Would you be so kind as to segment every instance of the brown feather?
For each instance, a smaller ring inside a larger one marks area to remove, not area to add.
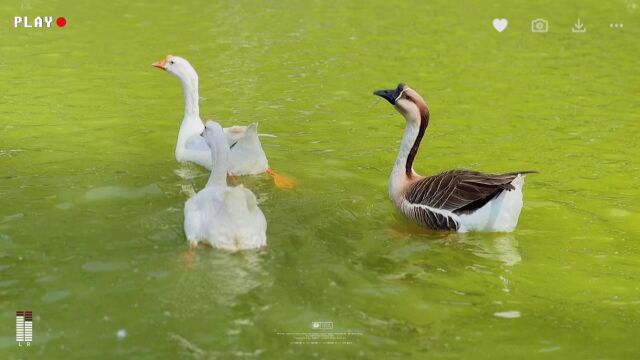
[[[414,183],[404,196],[409,203],[425,205],[433,208],[447,210],[457,214],[470,213],[480,208],[503,192],[515,190],[511,183],[518,175],[528,172],[517,172],[502,174],[486,174],[479,172],[467,170],[450,170],[434,176],[426,177]]]
[[[430,113],[426,104],[424,101],[419,101],[410,97],[409,100],[414,102],[418,108],[420,113],[420,125],[418,134],[411,149],[410,149],[405,166],[405,172],[407,177],[411,178],[413,174],[412,164],[416,156],[422,139],[425,133],[428,126],[430,117]]]

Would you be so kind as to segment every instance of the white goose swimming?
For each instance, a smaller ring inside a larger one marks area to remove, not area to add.
[[[399,152],[389,180],[389,194],[398,211],[420,225],[436,230],[455,230],[460,232],[473,231],[488,231],[509,232],[515,229],[522,206],[522,189],[524,182],[524,175],[530,171],[513,172],[502,174],[488,174],[467,170],[450,170],[437,175],[426,177],[418,175],[412,167],[413,162],[429,122],[430,114],[426,103],[416,91],[402,83],[395,89],[374,91],[374,94],[382,97],[391,103],[406,120],[406,128]]]
[[[209,148],[203,138],[198,135],[203,131],[204,126],[199,114],[198,76],[195,70],[187,60],[177,56],[168,55],[165,59],[154,62],[152,66],[165,70],[180,80],[182,86],[184,98],[184,116],[181,124],[175,151],[176,160],[180,162],[193,162],[211,170],[212,166]],[[282,187],[292,187],[296,181],[276,173],[269,167],[267,158],[261,144],[257,130],[257,122],[247,126],[235,126],[224,129],[231,149],[229,167],[229,175],[235,176],[246,175],[254,175],[266,172],[272,176],[277,186]]]
[[[252,192],[241,185],[234,187],[227,186],[226,176],[229,163],[230,149],[222,127],[214,121],[208,121],[202,135],[210,149],[213,167],[210,177],[204,189],[199,192],[186,202],[184,210],[184,230],[188,241],[193,248],[199,243],[209,244],[213,247],[234,251],[239,250],[252,249],[266,246],[266,233],[267,223],[264,215],[257,205],[256,197]]]

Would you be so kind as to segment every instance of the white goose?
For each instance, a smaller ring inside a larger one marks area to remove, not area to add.
[[[406,120],[406,128],[399,152],[389,180],[389,194],[398,211],[420,225],[437,230],[455,230],[460,232],[473,231],[490,231],[509,232],[515,229],[522,206],[522,189],[524,182],[524,175],[530,171],[513,172],[502,174],[488,174],[467,170],[453,170],[429,177],[420,176],[414,170],[412,165],[429,122],[430,114],[426,103],[416,91],[401,83],[396,89],[374,91],[374,94],[382,97],[391,103]]]
[[[168,55],[165,59],[154,62],[152,66],[165,70],[180,80],[183,90],[185,107],[183,120],[181,124],[175,151],[176,160],[180,162],[193,162],[211,170],[212,166],[209,148],[203,138],[198,135],[203,131],[204,126],[199,114],[198,76],[195,70],[187,60],[177,56]],[[257,122],[247,126],[235,126],[224,129],[231,149],[228,173],[233,176],[248,175],[254,175],[266,172],[272,176],[277,186],[282,187],[292,187],[296,184],[294,180],[276,173],[269,167],[267,158],[261,144],[257,130]]]
[[[241,185],[234,187],[227,186],[226,176],[229,163],[230,149],[222,127],[214,121],[208,121],[202,135],[210,149],[213,167],[210,177],[204,189],[199,192],[186,202],[184,210],[184,229],[187,239],[193,248],[200,242],[214,247],[233,251],[258,248],[266,245],[266,233],[267,223],[264,215],[257,205],[256,197],[252,192]]]

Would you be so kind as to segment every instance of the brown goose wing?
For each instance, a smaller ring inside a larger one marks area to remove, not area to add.
[[[452,170],[433,176],[427,177],[415,183],[405,195],[406,200],[410,203],[424,205],[437,209],[447,210],[458,214],[469,213],[475,211],[500,194],[503,190],[513,190],[511,183],[518,175],[525,172],[518,172],[502,174],[486,174],[479,172],[467,170]]]

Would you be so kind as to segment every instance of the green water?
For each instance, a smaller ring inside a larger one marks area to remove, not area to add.
[[[639,101],[638,43],[640,6],[637,1],[506,2],[395,1],[221,1],[211,2],[53,1],[25,0],[0,3],[0,274],[0,359],[136,358],[387,359],[521,359],[630,359],[639,357],[640,314]],[[190,257],[182,230],[184,201],[204,185],[209,174],[197,166],[175,163],[173,153],[183,107],[179,81],[149,65],[169,53],[187,57],[200,73],[201,115],[228,125],[259,121],[261,131],[279,136],[262,140],[273,168],[300,181],[295,191],[277,190],[266,175],[238,179],[257,194],[269,223],[267,249],[238,255],[203,248]],[[421,92],[431,107],[432,121],[414,167],[422,175],[460,167],[485,171],[539,170],[528,177],[518,230],[510,234],[438,233],[421,230],[399,217],[387,197],[386,181],[403,133],[404,121],[385,101],[372,95],[374,89],[394,87],[401,80]],[[352,332],[348,344],[292,344],[291,332],[329,332],[310,329],[312,321],[333,321],[335,332]],[[13,29],[13,16],[65,16],[69,24],[63,29]],[[34,341],[28,349],[15,343],[15,310],[34,311]],[[531,34],[529,20],[545,16],[551,24],[548,34]],[[509,27],[501,34],[490,28],[493,17],[509,18]],[[569,29],[580,15],[588,33],[574,35]],[[610,22],[624,22],[624,29],[610,29]]]

